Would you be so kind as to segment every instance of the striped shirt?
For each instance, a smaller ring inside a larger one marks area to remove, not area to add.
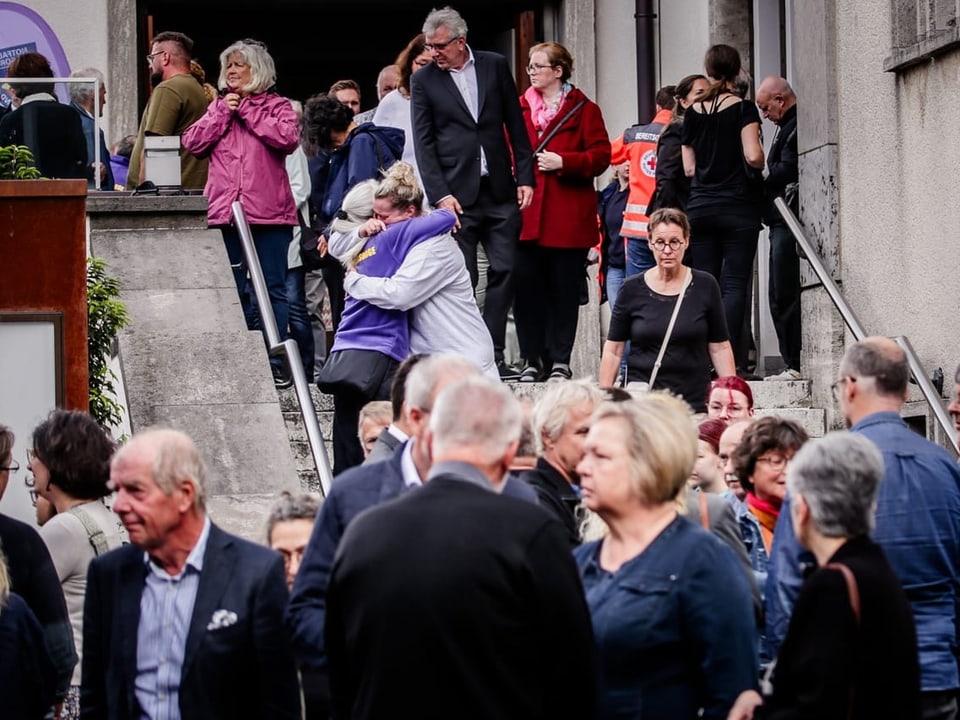
[[[211,524],[207,516],[199,539],[187,558],[184,568],[178,575],[171,576],[145,553],[144,560],[148,570],[140,605],[140,616],[137,634],[137,674],[135,684],[135,694],[143,713],[142,718],[150,720],[180,720],[179,689],[187,639],[199,585],[199,579]]]

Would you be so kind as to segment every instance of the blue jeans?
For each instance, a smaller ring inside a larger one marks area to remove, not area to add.
[[[607,267],[606,271],[605,280],[606,293],[610,310],[613,310],[620,289],[626,276],[625,268],[611,267]]]
[[[286,281],[288,247],[292,239],[292,226],[250,226],[255,247],[261,267],[281,341],[287,338],[287,327],[289,320],[289,310]],[[253,289],[247,277],[247,267],[244,259],[241,239],[236,228],[232,226],[220,227],[248,329],[255,329],[260,326],[257,309],[253,299]],[[271,364],[277,367],[283,365],[280,357],[271,359]]]
[[[647,240],[629,238],[627,244],[626,277],[631,277],[644,272],[654,266],[656,262]]]
[[[305,271],[302,267],[288,268],[286,276],[286,287],[289,315],[289,334],[297,343],[303,366],[308,381],[312,383],[314,372],[314,354],[315,346],[310,316],[306,305],[305,286]]]

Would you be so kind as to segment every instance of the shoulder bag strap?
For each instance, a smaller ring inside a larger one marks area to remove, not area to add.
[[[861,623],[861,611],[860,596],[857,582],[855,577],[849,567],[841,563],[834,562],[825,565],[824,569],[830,569],[839,571],[843,576],[847,587],[848,597],[851,609],[854,615],[858,630]],[[851,682],[849,693],[848,718],[853,718],[855,697],[856,693],[856,684]]]
[[[81,523],[87,533],[89,541],[95,552],[96,557],[105,553],[109,550],[107,543],[105,534],[88,513],[76,505],[68,511],[76,517]]]
[[[543,151],[547,144],[564,124],[586,103],[586,99],[584,98],[573,107],[551,130],[547,135],[542,138],[533,154],[535,155]]]
[[[649,384],[649,389],[653,389],[655,380],[661,366],[665,351],[672,333],[687,289],[692,281],[693,271],[688,268],[686,278],[679,294],[670,320],[650,377]]]
[[[710,521],[708,513],[708,505],[706,493],[701,490],[698,494],[699,496],[699,504],[701,525],[706,530],[710,531]]]

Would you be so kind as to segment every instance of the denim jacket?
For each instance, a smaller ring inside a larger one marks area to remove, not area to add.
[[[956,655],[958,646],[960,590],[960,467],[946,451],[910,429],[895,412],[882,412],[867,416],[851,427],[851,431],[863,434],[877,445],[884,459],[885,473],[880,485],[873,538],[882,548],[902,583],[913,610],[916,625],[923,691],[951,690],[960,686]],[[781,511],[773,548],[773,563],[767,589],[768,637],[777,632],[777,646],[782,639],[802,578],[801,547],[794,536],[787,503]]]
[[[682,518],[677,518],[641,553],[610,574],[599,565],[600,542],[588,543],[574,550],[590,609],[598,649],[599,685],[599,720],[640,717],[653,719],[692,720],[703,707],[703,718],[725,718],[739,692],[755,686],[757,666],[751,593],[746,578],[731,549],[713,535]]]

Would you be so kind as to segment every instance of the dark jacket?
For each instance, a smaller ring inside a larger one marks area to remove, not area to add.
[[[524,502],[497,494],[457,474],[441,472],[422,488],[359,516],[346,531],[331,572],[326,640],[330,659],[334,718],[384,718],[542,720],[591,717],[594,700],[594,650],[589,614],[562,529],[550,516]]]
[[[81,119],[73,108],[53,100],[35,100],[24,104],[0,119],[0,146],[15,145],[27,145],[32,151],[36,166],[44,178],[73,179],[87,179],[87,149]]]
[[[772,142],[767,159],[768,175],[765,181],[765,191],[769,204],[764,213],[764,223],[768,225],[784,225],[783,219],[773,205],[773,199],[783,196],[788,185],[798,182],[797,106],[795,105],[783,113],[777,132]],[[791,207],[795,214],[799,211],[795,200]]]
[[[211,525],[188,636],[179,686],[179,705],[182,718],[250,718],[299,720],[301,716],[300,690],[296,670],[282,622],[288,596],[282,560],[277,552],[231,535]],[[131,544],[94,559],[90,565],[84,609],[81,703],[83,719],[134,720],[143,716],[134,691],[137,674],[137,642],[141,600],[146,572],[143,549]],[[238,621],[229,627],[210,629],[211,618],[217,610],[235,611]]]
[[[864,536],[848,540],[829,561],[847,566],[855,577],[861,604],[861,618],[858,626],[852,609],[846,583],[840,571],[827,568],[817,570],[805,581],[795,606],[773,675],[773,692],[755,717],[779,720],[869,720],[875,718],[896,718],[900,720],[918,720],[920,716],[920,684],[916,636],[912,612],[905,593],[880,547]],[[853,694],[853,709],[850,713],[851,690]]]
[[[648,207],[648,215],[661,208],[677,208],[685,211],[689,197],[691,180],[685,173],[682,161],[682,146],[681,141],[682,121],[675,121],[665,126],[657,145],[656,180],[656,188]]]
[[[83,107],[76,103],[71,103],[71,107],[78,113],[81,119],[87,150],[87,162],[88,172],[91,183],[95,183],[99,178],[99,173],[95,173],[92,168],[95,159],[94,146],[95,123],[94,119]],[[104,133],[101,127],[97,141],[100,145],[100,161],[106,168],[106,174],[99,187],[100,190],[110,191],[114,190],[114,175],[111,163],[111,157],[106,145]]]
[[[349,135],[344,143],[330,154],[327,180],[319,217],[320,225],[324,227],[333,220],[347,192],[360,182],[378,178],[381,171],[385,171],[402,156],[405,136],[402,129],[375,126],[371,123],[365,123],[356,127]]]
[[[0,547],[6,555],[12,590],[21,596],[40,623],[47,651],[52,662],[54,671],[53,682],[58,699],[62,699],[67,692],[78,657],[75,648],[72,629],[60,582],[53,562],[45,544],[35,529],[22,522],[0,514]]]
[[[580,544],[579,526],[580,522],[580,499],[576,489],[543,457],[537,459],[535,468],[523,472],[518,478],[535,489],[540,506],[546,509],[564,526],[570,547],[575,547]]]
[[[37,720],[44,717],[54,703],[54,681],[56,676],[44,643],[43,632],[34,614],[19,595],[11,593],[0,613],[0,699],[2,699],[4,720]]]
[[[474,120],[450,74],[432,63],[411,76],[411,95],[414,144],[418,165],[427,196],[434,203],[452,194],[464,208],[474,205],[479,194],[481,146],[485,152],[492,196],[500,203],[516,199],[516,185],[534,186],[532,151],[521,112],[516,87],[506,59],[497,53],[474,51],[478,90],[478,119]]]

